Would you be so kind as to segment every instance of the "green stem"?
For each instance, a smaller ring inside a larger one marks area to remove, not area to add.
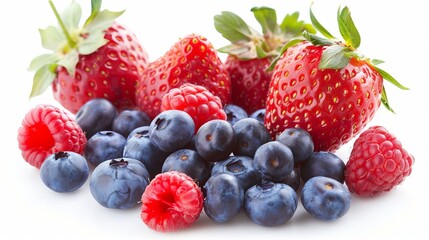
[[[53,11],[56,18],[67,40],[67,41],[71,48],[75,48],[76,44],[75,40],[74,42],[70,35],[59,14],[57,10],[52,1],[53,0],[49,0],[49,2],[50,6]]]

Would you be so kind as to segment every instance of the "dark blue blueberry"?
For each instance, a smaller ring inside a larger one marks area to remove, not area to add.
[[[71,192],[76,190],[82,186],[85,183],[89,176],[89,168],[86,159],[81,155],[77,153],[65,151],[66,152],[59,152],[52,154],[45,159],[40,169],[40,176],[43,183],[49,188],[57,192]]]
[[[220,120],[216,119],[207,122],[200,127],[196,134],[195,139],[195,147],[200,156],[201,156],[208,161],[215,162],[223,160],[227,158],[232,152],[235,147],[236,141],[236,135],[232,126],[230,123],[224,120]]]
[[[152,179],[161,172],[163,164],[169,153],[165,152],[161,150],[152,143],[148,135],[148,125],[137,129],[131,133],[130,132],[129,138],[126,142],[123,153],[123,157],[135,159],[141,161],[145,166],[150,175],[151,180]]]
[[[195,125],[193,120],[191,116],[187,113],[183,111],[177,110],[166,110],[157,115],[152,121],[150,125],[150,131],[149,135],[152,142],[160,149],[165,152],[171,153],[184,147],[191,140],[195,130]]]
[[[162,167],[162,172],[173,171],[183,172],[192,178],[199,186],[203,186],[211,174],[211,168],[210,163],[203,159],[196,151],[189,149],[180,149],[170,154],[166,159]]]
[[[253,159],[249,157],[245,156],[229,156],[228,158],[222,161],[215,163],[211,171],[211,175],[214,175],[222,173],[228,173],[234,175],[239,181],[245,191],[252,186],[261,182],[261,176],[258,171],[254,168],[253,163]]]
[[[292,152],[287,146],[277,141],[271,141],[260,146],[257,150],[255,154],[253,163],[255,168],[262,174],[263,179],[271,181],[278,182],[287,177],[291,173],[294,168],[294,160]]]
[[[111,131],[101,131],[92,136],[87,142],[84,151],[84,156],[92,165],[96,166],[102,162],[109,159],[119,158],[123,156],[123,152],[126,141],[125,137],[118,133]]]
[[[256,151],[261,145],[266,143],[270,141],[271,137],[266,127],[262,123],[255,119],[251,118],[245,118],[238,121],[233,125],[237,138],[237,143],[233,151],[234,155],[242,155],[246,156],[253,157]]]
[[[340,182],[340,183],[344,183],[345,175],[345,164],[340,157],[335,154],[331,152],[319,151],[321,152],[315,152],[311,155],[309,159],[301,165],[301,179],[305,182],[311,178],[317,176],[323,176],[332,178]]]
[[[116,117],[113,122],[112,126],[112,130],[123,135],[126,139],[131,132],[131,131],[139,127],[143,126],[147,126],[149,125],[151,121],[149,116],[144,112],[137,110],[122,110]]]
[[[291,149],[294,156],[295,166],[304,162],[310,157],[314,150],[314,144],[311,135],[305,130],[301,128],[286,128],[281,134],[277,136],[276,140],[287,146]]]
[[[282,183],[264,182],[264,183],[252,186],[245,194],[244,207],[246,213],[252,221],[259,225],[270,227],[277,226],[286,223],[294,214],[297,208],[298,202],[298,198],[296,192],[289,186]]]
[[[112,125],[114,120],[118,113],[117,110],[111,102],[106,99],[102,98],[96,98],[90,100],[83,105],[81,107],[76,114],[75,120],[85,133],[87,139],[91,138],[94,134],[100,131],[105,131],[112,130]]]
[[[301,193],[301,202],[306,211],[316,218],[321,220],[330,221],[335,220],[345,215],[349,211],[351,200],[351,195],[347,188],[341,183],[334,179],[322,176],[318,176],[310,179],[304,184]]]
[[[244,191],[242,187],[237,178],[232,175],[224,173],[221,173],[210,177],[204,186],[203,190],[205,194],[204,205],[204,210],[208,217],[214,221],[218,223],[223,223],[227,222],[231,220],[239,213],[243,206],[244,198]]]
[[[282,179],[281,182],[286,184],[293,188],[297,192],[301,184],[300,169],[298,168],[294,168],[294,169],[290,174],[285,177],[287,178]]]
[[[263,109],[259,109],[255,111],[248,116],[251,118],[253,118],[261,122],[262,123],[264,123],[266,110],[264,107]]]
[[[249,117],[248,116],[247,112],[241,107],[237,105],[233,104],[227,104],[224,106],[224,110],[227,116],[227,121],[232,125],[233,125],[239,120],[245,118]]]
[[[125,158],[120,158],[106,161],[98,165],[94,170],[91,176],[89,185],[91,194],[99,204],[107,208],[123,209],[135,207],[139,204],[141,197],[149,182],[149,174],[146,170],[145,166],[138,160]]]

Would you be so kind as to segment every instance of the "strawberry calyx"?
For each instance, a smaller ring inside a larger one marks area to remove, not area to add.
[[[225,53],[238,57],[238,59],[247,60],[259,58],[274,57],[278,55],[282,46],[291,39],[301,35],[304,30],[315,34],[315,30],[312,25],[298,20],[299,16],[298,12],[286,15],[280,24],[277,23],[277,15],[274,9],[267,7],[255,7],[251,9],[254,16],[261,26],[262,33],[254,29],[245,22],[241,17],[234,13],[229,11],[224,11],[214,17],[214,25],[216,30],[225,38],[232,43],[217,50],[220,52]]]
[[[342,37],[342,41],[335,37],[327,30],[323,26],[317,19],[314,14],[310,6],[310,19],[315,29],[323,35],[322,37],[308,31],[304,30],[302,36],[292,39],[283,46],[277,58],[273,60],[268,70],[274,70],[275,65],[282,55],[289,48],[302,42],[307,41],[317,46],[326,46],[321,58],[319,65],[319,69],[342,69],[353,59],[362,60],[377,71],[386,81],[403,90],[410,90],[400,83],[391,75],[376,65],[384,62],[378,59],[370,59],[358,52],[361,41],[360,35],[352,19],[349,8],[347,6],[338,9],[337,15],[337,19],[339,31]],[[382,86],[381,103],[390,111],[394,113],[393,109],[390,107],[384,85]]]
[[[50,6],[58,22],[58,26],[51,25],[44,29],[39,30],[41,38],[42,46],[46,49],[51,51],[51,53],[42,54],[32,60],[28,69],[30,71],[35,71],[30,98],[42,94],[51,84],[56,76],[57,68],[61,66],[65,68],[70,75],[74,75],[75,69],[79,59],[79,55],[88,55],[94,52],[99,48],[105,45],[108,41],[104,38],[105,32],[124,11],[114,12],[107,10],[100,11],[102,0],[91,0],[91,4],[92,10],[90,15],[86,20],[83,26],[79,26],[82,14],[82,10],[79,4],[74,1],[60,14],[51,0],[49,0]]]

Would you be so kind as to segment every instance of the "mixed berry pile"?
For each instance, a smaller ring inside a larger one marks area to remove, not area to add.
[[[101,0],[92,0],[92,14],[82,27],[57,14],[60,30],[50,27],[40,31],[43,40],[57,37],[43,46],[55,53],[36,57],[30,65],[35,74],[31,96],[35,97],[52,85],[55,100],[63,107],[56,107],[48,103],[35,106],[24,116],[17,138],[23,159],[40,170],[41,181],[49,188],[59,193],[76,191],[88,181],[91,195],[102,207],[118,209],[140,208],[141,220],[151,229],[163,233],[190,227],[203,213],[216,223],[230,222],[242,210],[255,224],[270,227],[284,224],[292,219],[299,203],[315,219],[332,222],[348,213],[352,197],[373,197],[393,189],[411,174],[414,157],[403,148],[401,142],[383,126],[367,126],[381,104],[393,111],[387,100],[384,79],[402,89],[407,89],[390,75],[378,67],[379,60],[364,58],[355,51],[360,46],[360,37],[347,7],[338,10],[339,27],[343,40],[339,40],[323,28],[310,9],[311,24],[298,20],[299,13],[287,14],[281,24],[276,23],[274,8],[262,7],[251,10],[262,26],[262,34],[255,31],[233,12],[225,11],[214,17],[215,29],[232,43],[217,50],[203,35],[191,34],[181,38],[159,59],[151,61],[133,33],[115,21],[123,12],[101,11]],[[352,139],[355,143],[347,162],[335,154],[336,150]],[[81,7],[74,2],[63,13],[68,16]],[[220,52],[229,54],[224,62],[217,56]],[[56,47],[59,32],[65,34]]]

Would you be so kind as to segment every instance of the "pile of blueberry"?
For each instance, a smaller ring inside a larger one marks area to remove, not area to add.
[[[134,110],[126,110],[119,113],[106,99],[93,99],[85,104],[76,115],[76,121],[83,129],[88,139],[83,156],[70,152],[60,152],[53,155],[42,164],[41,176],[44,183],[53,190],[60,192],[73,191],[82,186],[88,178],[91,193],[96,201],[106,208],[129,208],[137,206],[145,189],[157,174],[170,171],[182,172],[191,177],[201,189],[204,195],[204,212],[212,220],[219,223],[227,222],[234,218],[243,209],[252,221],[263,226],[274,226],[282,224],[292,218],[298,206],[299,196],[303,206],[311,215],[322,220],[334,220],[344,215],[349,209],[351,196],[344,184],[345,163],[337,156],[329,152],[316,152],[310,134],[301,128],[288,128],[273,141],[263,123],[264,111],[259,110],[248,116],[245,111],[234,105],[226,105],[224,110],[227,114],[227,120],[210,120],[196,130],[191,116],[185,112],[177,110],[165,110],[151,120],[144,112]],[[90,176],[87,162],[95,168]],[[65,164],[67,168],[56,167],[52,164]],[[49,159],[65,159],[60,162]],[[68,169],[64,173],[58,169]]]

